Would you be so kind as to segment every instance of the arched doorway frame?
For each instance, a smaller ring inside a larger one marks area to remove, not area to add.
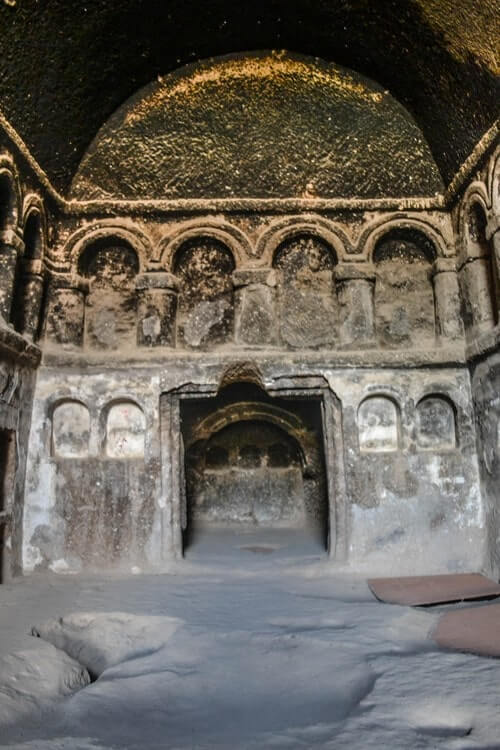
[[[300,378],[287,377],[275,379],[265,387],[268,395],[283,398],[320,399],[322,423],[324,456],[329,522],[328,558],[339,563],[346,561],[348,545],[348,521],[341,404],[337,396],[328,386],[322,377]],[[186,498],[184,463],[184,448],[181,427],[181,402],[186,399],[215,398],[219,389],[215,384],[190,384],[171,392],[163,392],[160,397],[160,435],[161,491],[160,507],[162,508],[161,525],[162,550],[164,559],[179,559],[183,557],[182,511]]]

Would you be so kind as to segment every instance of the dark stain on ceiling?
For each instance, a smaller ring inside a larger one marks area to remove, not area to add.
[[[286,49],[295,53],[314,56],[348,67],[376,81],[409,110],[424,134],[444,181],[448,183],[479,140],[497,118],[500,89],[498,73],[499,10],[497,0],[315,0],[206,0],[202,3],[191,0],[81,0],[75,4],[64,0],[0,0],[0,107],[58,189],[65,194],[82,157],[101,126],[128,97],[154,79],[188,63],[218,55],[262,49]]]

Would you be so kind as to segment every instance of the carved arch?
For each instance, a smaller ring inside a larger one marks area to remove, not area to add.
[[[144,271],[152,254],[152,246],[149,237],[137,227],[129,226],[125,227],[118,222],[105,220],[79,229],[68,239],[63,250],[63,258],[70,263],[72,272],[77,272],[79,259],[87,247],[97,242],[102,242],[108,240],[112,242],[120,241],[131,247],[136,253],[139,263],[139,272]]]
[[[47,222],[45,209],[42,199],[36,194],[33,193],[26,196],[23,203],[22,220],[22,225],[25,235],[30,221],[34,215],[38,216],[39,224],[38,235],[40,243],[39,249],[35,249],[34,253],[31,258],[33,260],[38,260],[42,261],[45,258],[47,246]],[[25,246],[24,251],[25,255],[30,254],[27,246],[25,237]]]
[[[368,226],[361,235],[358,245],[362,252],[365,259],[369,261],[373,261],[374,252],[379,242],[384,236],[394,230],[412,230],[418,232],[431,243],[434,248],[436,257],[448,257],[454,254],[454,250],[439,230],[431,223],[423,220],[403,215],[396,215],[389,218],[384,218]]]
[[[358,441],[360,450],[368,452],[394,452],[399,450],[401,443],[401,410],[398,402],[393,395],[383,392],[374,392],[365,396],[358,405],[357,412]]]
[[[478,204],[484,215],[486,222],[490,212],[490,201],[485,184],[479,181],[475,181],[470,184],[465,192],[460,205],[458,223],[459,258],[462,265],[467,259],[467,240],[468,236],[467,223],[471,209],[474,204]]]
[[[417,443],[420,448],[425,450],[454,449],[457,445],[457,408],[455,403],[449,395],[431,390],[418,401],[415,408]]]
[[[338,261],[342,259],[346,253],[353,252],[354,248],[350,239],[346,233],[334,223],[317,216],[306,216],[290,217],[273,222],[259,237],[256,244],[256,254],[261,264],[270,267],[273,263],[276,251],[286,241],[302,235],[310,235],[318,238],[331,247],[334,255]]]
[[[156,249],[152,260],[172,272],[177,252],[187,241],[199,238],[209,238],[214,239],[226,246],[233,256],[236,268],[240,268],[253,253],[252,246],[249,239],[245,233],[233,225],[226,222],[221,222],[204,218],[188,221],[179,226],[172,232],[163,238]]]
[[[77,398],[67,397],[69,398],[60,398],[53,402],[50,407],[51,439],[51,454],[56,457],[69,458],[86,458],[89,454],[91,427],[91,414],[87,405]],[[66,416],[59,422],[59,412],[66,412]]]
[[[500,146],[498,146],[490,160],[487,177],[487,188],[490,206],[494,215],[497,215],[500,210]]]
[[[105,405],[101,413],[101,430],[104,436],[103,447],[107,456],[111,458],[144,458],[147,421],[144,409],[133,398],[127,397],[125,398],[114,398]],[[131,414],[127,415],[127,408]]]
[[[206,440],[212,435],[218,432],[228,425],[243,421],[258,421],[271,423],[278,427],[288,434],[299,446],[303,462],[306,466],[312,463],[314,459],[312,448],[304,438],[304,426],[299,418],[287,411],[274,405],[255,401],[251,402],[246,401],[231,404],[211,414],[201,421],[193,431],[189,444],[186,445],[186,449],[198,441]]]

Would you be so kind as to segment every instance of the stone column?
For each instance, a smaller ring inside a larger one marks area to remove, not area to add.
[[[278,322],[276,296],[277,284],[277,272],[273,269],[248,269],[235,271],[232,276],[235,293],[235,340],[237,344],[243,345],[260,346],[273,345],[277,343],[277,336]]]
[[[177,278],[170,273],[154,271],[141,274],[136,279],[136,288],[138,297],[137,314],[137,342],[138,346],[156,347],[161,346],[175,347],[176,341],[176,317],[179,286]]]
[[[491,239],[491,247],[494,275],[495,277],[494,284],[496,303],[496,318],[500,323],[500,229],[494,233]]]
[[[339,263],[334,269],[338,301],[339,305],[340,339],[341,344],[350,347],[370,347],[375,345],[375,318],[374,301],[375,269],[372,263],[362,262],[364,263]]]
[[[474,257],[469,257],[462,268],[462,275],[467,305],[467,323],[479,333],[491,329],[494,325],[494,314],[492,294],[493,279],[491,277],[491,268],[488,254]]]
[[[0,234],[0,316],[6,324],[10,323],[12,303],[14,292],[14,287],[16,280],[16,273],[18,258],[22,251],[24,244],[21,238],[12,230],[7,230]]]
[[[22,292],[20,296],[20,307],[17,317],[18,331],[32,341],[36,338],[38,332],[40,321],[40,315],[44,286],[44,281],[42,264],[41,260],[26,261],[23,265],[23,274],[21,282],[22,288]]]
[[[441,343],[463,339],[464,329],[461,314],[461,305],[459,284],[455,259],[447,258],[438,258],[435,262],[433,268],[433,280],[437,333]]]
[[[493,217],[488,223],[486,232],[486,236],[490,243],[492,263],[493,278],[493,284],[495,296],[496,307],[494,316],[499,323],[500,321],[500,217]]]
[[[77,274],[71,275],[53,274],[49,281],[45,319],[45,336],[48,342],[68,348],[78,348],[83,346],[84,334],[85,298],[89,290],[89,283]]]

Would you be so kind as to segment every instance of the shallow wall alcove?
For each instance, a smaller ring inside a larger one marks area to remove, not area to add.
[[[86,247],[79,259],[78,268],[79,272],[90,281],[90,291],[86,298],[85,321],[85,345],[93,349],[112,350],[135,347],[136,339],[136,305],[135,278],[139,270],[139,262],[135,250],[122,240],[110,238],[100,238]]]
[[[143,561],[145,541],[150,531],[152,496],[150,473],[145,459],[146,417],[140,406],[130,399],[118,398],[110,401],[98,409],[73,399],[61,399],[50,409],[52,466],[59,479],[55,488],[56,521],[51,525],[39,527],[30,540],[41,549],[38,567],[45,567],[58,550],[60,558],[76,569],[83,566],[97,567],[103,564],[123,565],[125,561],[139,563]]]
[[[201,236],[187,241],[178,250],[175,257],[173,269],[180,282],[177,328],[180,343],[191,348],[204,348],[208,346],[225,343],[232,338],[234,309],[233,302],[233,291],[231,275],[235,267],[234,259],[229,249],[221,242],[210,237]]]
[[[467,208],[464,225],[466,257],[461,273],[464,302],[464,322],[467,329],[473,328],[478,332],[486,331],[494,327],[499,321],[498,314],[499,308],[498,301],[498,295],[500,288],[500,281],[496,272],[492,242],[487,240],[486,235],[487,218],[483,206],[474,199]]]
[[[282,342],[286,345],[295,348],[308,348],[331,347],[336,343],[338,320],[338,313],[333,276],[333,268],[337,261],[335,253],[323,240],[312,235],[303,234],[282,242],[274,254],[273,265],[281,274],[279,301],[280,333]]]
[[[435,305],[432,278],[432,264],[436,257],[436,249],[430,240],[420,231],[403,227],[391,229],[378,240],[373,256],[376,271],[375,304],[376,328],[380,345],[385,348],[394,348],[433,345],[435,337]]]

